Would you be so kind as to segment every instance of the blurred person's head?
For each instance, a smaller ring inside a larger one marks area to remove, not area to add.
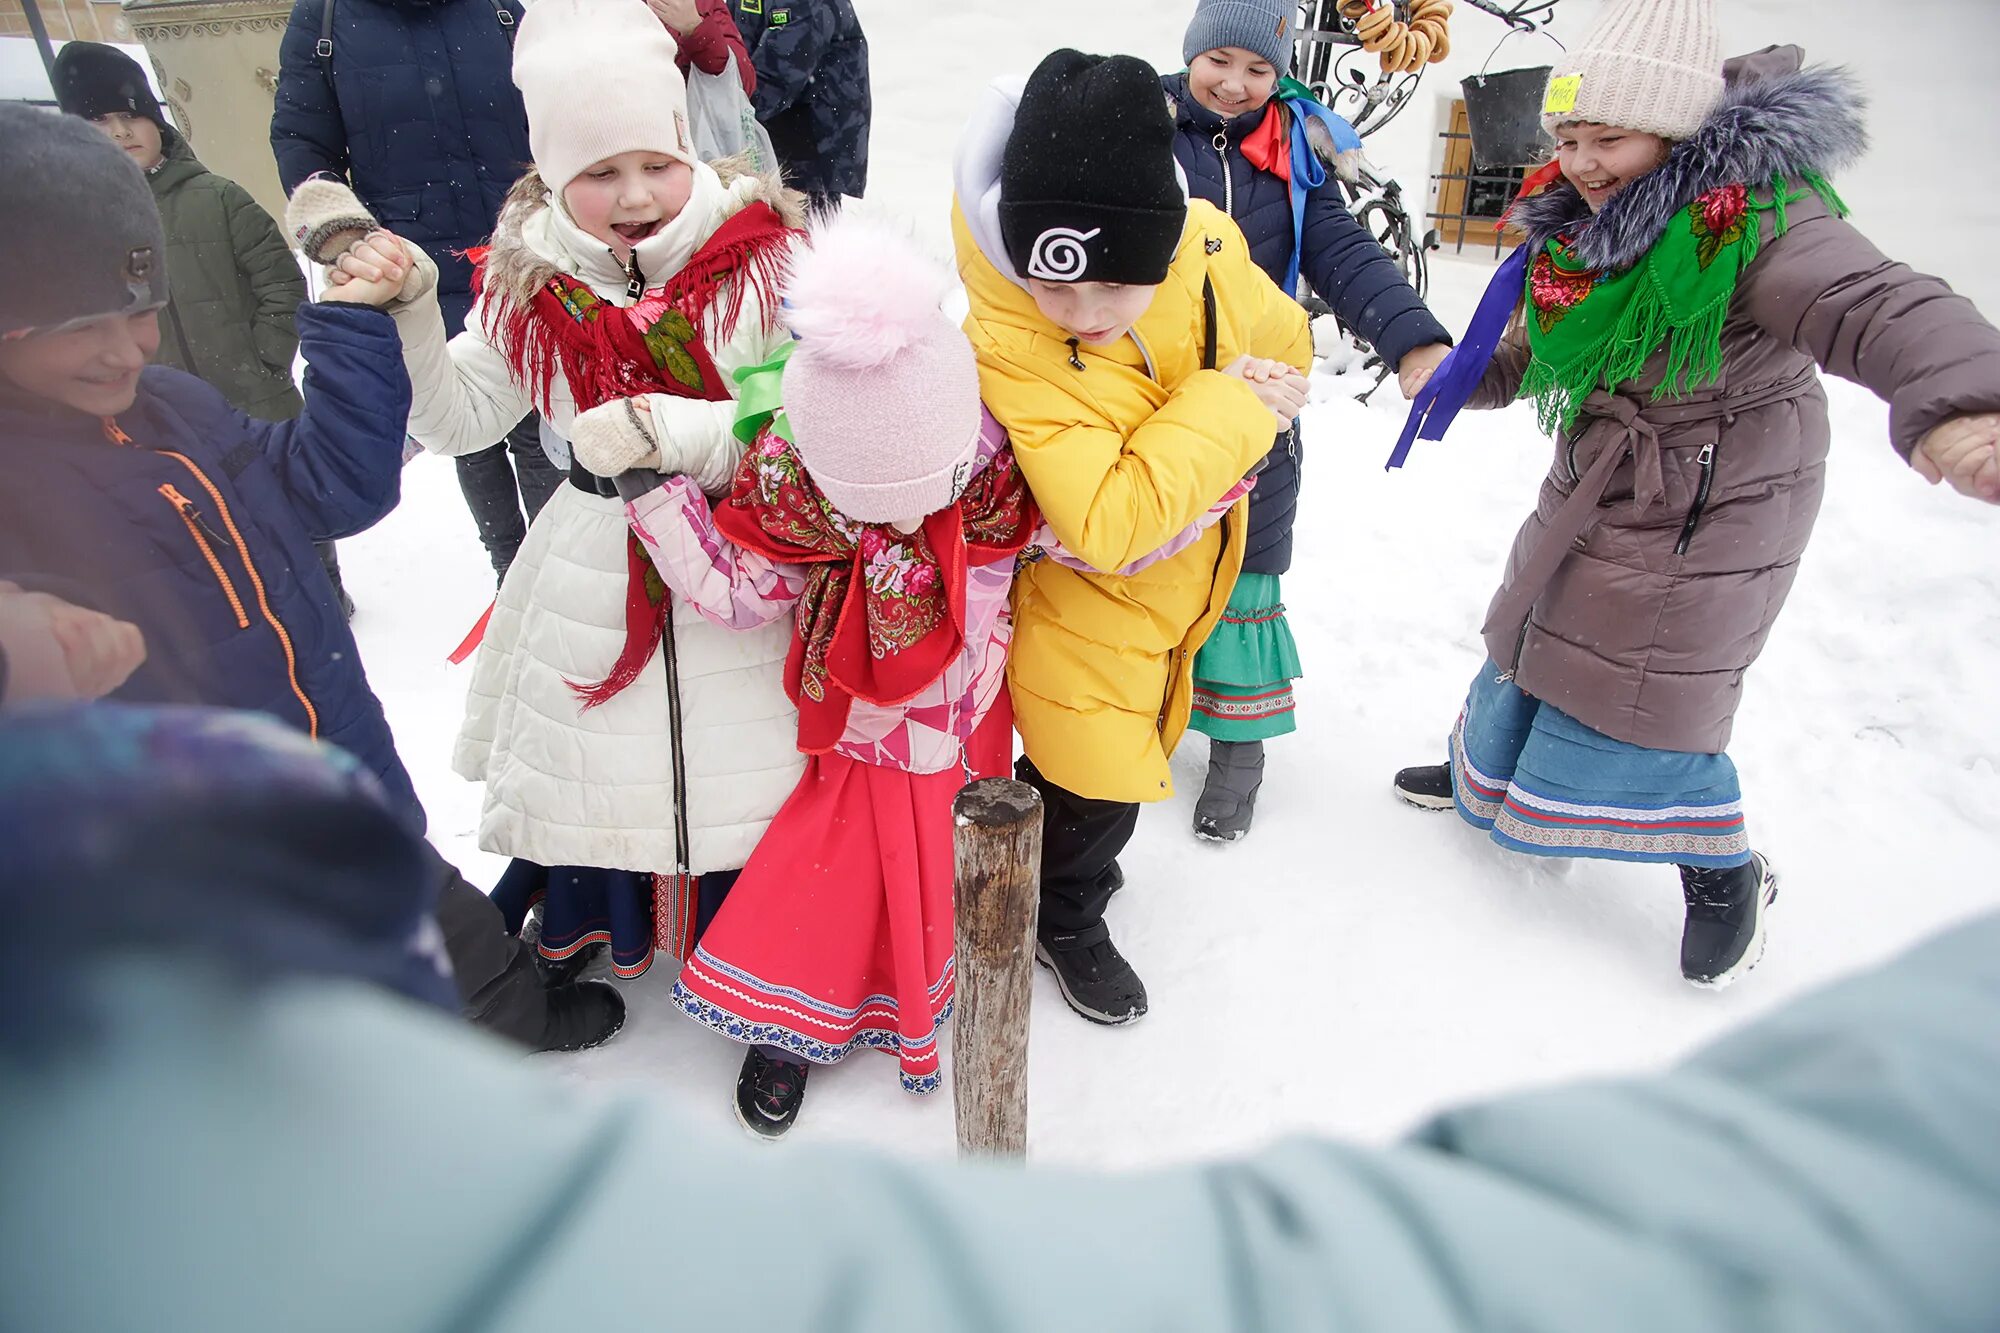
[[[7,397],[36,399],[94,415],[111,415],[130,407],[140,372],[159,344],[156,313],[167,299],[165,236],[151,191],[134,159],[85,121],[19,105],[0,105],[0,177],[8,184],[0,199],[0,363],[0,389]]]
[[[78,991],[61,981],[82,941],[94,962],[126,954],[208,963],[236,983],[259,986],[297,975],[352,978],[456,1011],[456,999],[432,914],[436,882],[422,838],[392,807],[372,775],[344,751],[311,740],[262,714],[203,708],[99,704],[33,707],[0,714],[0,846],[7,849],[0,890],[0,1055],[45,1049],[92,1021],[72,1008]]]
[[[166,123],[164,113],[139,64],[117,48],[96,42],[72,41],[63,45],[54,62],[53,81],[60,110],[92,122],[143,170],[149,171],[162,161]]]

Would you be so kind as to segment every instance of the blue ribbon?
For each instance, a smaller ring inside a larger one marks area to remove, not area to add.
[[[1523,296],[1529,261],[1528,246],[1519,246],[1502,262],[1481,298],[1465,334],[1411,402],[1409,415],[1384,470],[1402,467],[1416,439],[1441,440],[1482,379],[1515,308]]]
[[[1290,197],[1294,238],[1284,290],[1289,295],[1296,292],[1302,257],[1304,215],[1309,192],[1326,184],[1326,167],[1307,139],[1307,118],[1320,120],[1331,134],[1337,153],[1361,150],[1363,140],[1348,121],[1310,97],[1297,95],[1283,98],[1283,105],[1292,111],[1290,153]]]

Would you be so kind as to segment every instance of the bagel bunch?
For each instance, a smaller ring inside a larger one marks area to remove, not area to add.
[[[1449,17],[1454,7],[1453,0],[1415,0],[1409,6],[1409,20],[1398,19],[1394,0],[1339,0],[1338,13],[1351,24],[1365,51],[1378,55],[1384,73],[1416,73],[1427,63],[1442,61],[1450,53]]]

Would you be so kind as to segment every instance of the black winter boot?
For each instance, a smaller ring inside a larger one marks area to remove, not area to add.
[[[1101,921],[1078,932],[1039,931],[1036,960],[1053,972],[1065,1002],[1079,1015],[1092,1022],[1104,1025],[1123,1025],[1137,1021],[1148,1013],[1146,988],[1110,939],[1108,927]]]
[[[545,1052],[574,1052],[593,1048],[608,1042],[621,1029],[626,1017],[626,1006],[617,988],[606,981],[585,981],[547,991],[548,1013],[547,1023],[539,1049]]]
[[[553,959],[542,955],[537,948],[535,961],[544,989],[555,990],[575,984],[582,975],[608,953],[609,945],[599,942],[581,947],[565,957]]]
[[[808,1063],[771,1057],[762,1047],[752,1045],[747,1053],[736,1085],[734,1102],[737,1119],[752,1136],[762,1141],[774,1141],[786,1134],[795,1123],[801,1107],[810,1067]]]
[[[1679,866],[1687,906],[1680,961],[1685,979],[1698,986],[1721,989],[1757,964],[1765,947],[1765,913],[1777,893],[1777,876],[1762,854],[1753,853],[1750,863],[1723,870]]]
[[[1241,838],[1251,828],[1257,796],[1262,782],[1265,758],[1263,741],[1230,742],[1211,739],[1206,781],[1194,813],[1193,828],[1198,839],[1230,843]]]
[[[1406,768],[1395,774],[1394,785],[1398,797],[1411,806],[1429,811],[1442,811],[1454,808],[1454,788],[1450,764]]]

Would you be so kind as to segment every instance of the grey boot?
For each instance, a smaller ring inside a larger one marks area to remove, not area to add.
[[[1263,741],[1231,742],[1212,740],[1205,785],[1196,807],[1193,823],[1194,834],[1204,840],[1228,842],[1240,839],[1252,825],[1256,798],[1262,782],[1264,763]]]

